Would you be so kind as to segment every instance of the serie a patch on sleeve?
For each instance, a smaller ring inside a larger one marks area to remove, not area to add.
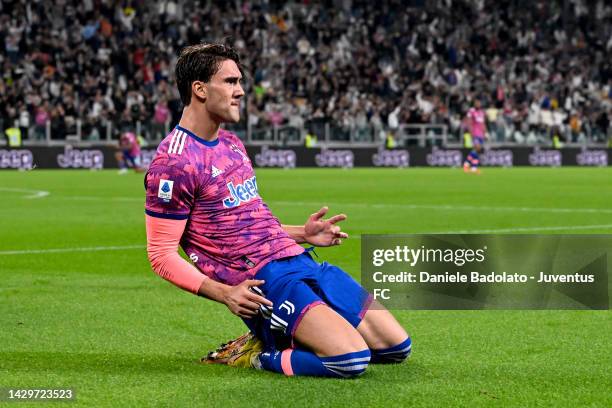
[[[172,199],[172,195],[173,185],[174,181],[172,180],[160,179],[158,191],[158,197],[166,201],[168,201]]]

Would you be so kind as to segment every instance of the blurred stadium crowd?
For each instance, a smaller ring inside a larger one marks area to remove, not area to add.
[[[4,129],[16,123],[29,138],[42,138],[48,120],[55,138],[71,132],[80,117],[86,138],[100,138],[106,119],[125,127],[141,120],[149,136],[160,137],[166,124],[177,122],[182,108],[171,77],[176,55],[182,46],[203,41],[227,41],[240,51],[250,76],[246,82],[249,93],[246,119],[255,127],[286,125],[303,127],[314,121],[334,123],[339,126],[395,130],[400,124],[429,123],[448,125],[451,133],[460,134],[465,114],[476,98],[483,100],[492,140],[524,142],[549,140],[555,133],[567,141],[593,140],[602,141],[609,135],[612,108],[612,6],[605,1],[565,0],[538,1],[507,0],[377,1],[213,1],[0,0],[0,106],[0,124]]]

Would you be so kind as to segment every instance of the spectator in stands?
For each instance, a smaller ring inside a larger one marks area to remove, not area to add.
[[[444,123],[457,130],[456,121],[468,111],[471,94],[487,95],[491,103],[483,108],[510,106],[515,115],[503,115],[505,139],[517,140],[513,132],[528,133],[522,128],[525,107],[532,107],[528,119],[530,131],[542,135],[540,109],[551,111],[554,126],[557,109],[568,117],[575,110],[585,136],[600,135],[605,122],[600,112],[610,112],[612,96],[612,68],[608,56],[612,46],[612,6],[603,0],[501,1],[444,0],[409,9],[401,1],[375,3],[346,1],[339,8],[324,2],[250,2],[148,1],[111,2],[39,0],[35,2],[17,1],[0,3],[0,69],[0,119],[7,127],[22,115],[14,108],[23,101],[31,118],[35,118],[37,105],[24,101],[28,92],[40,96],[67,116],[50,115],[53,125],[54,139],[66,136],[59,129],[74,130],[74,120],[91,118],[90,126],[102,119],[140,121],[145,129],[154,129],[157,101],[165,96],[172,122],[176,122],[182,107],[171,83],[176,52],[185,45],[208,39],[231,38],[255,74],[248,84],[260,119],[277,121],[279,112],[285,121],[289,114],[286,106],[300,102],[300,112],[306,123],[315,118],[333,123],[338,118],[357,126],[365,115],[367,125],[376,128],[388,127],[389,114],[401,104],[400,123]],[[101,111],[98,90],[105,102]],[[184,19],[189,9],[190,22]]]
[[[170,116],[170,111],[168,106],[167,101],[165,96],[161,96],[155,106],[154,120],[153,131],[153,135],[155,140],[162,139],[166,135],[169,124]]]

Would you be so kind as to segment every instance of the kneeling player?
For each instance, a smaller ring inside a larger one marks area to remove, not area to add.
[[[372,297],[353,279],[338,267],[325,263],[315,262],[308,249],[304,254],[281,261],[272,262],[260,270],[254,278],[263,280],[264,284],[251,290],[273,302],[273,306],[260,305],[258,314],[249,319],[244,319],[251,332],[209,354],[203,361],[210,363],[222,363],[236,366],[261,368],[290,375],[305,375],[343,377],[353,377],[364,372],[369,363],[398,363],[406,359],[411,353],[411,340],[388,311],[379,304],[372,307]],[[318,218],[321,213],[312,216]]]
[[[238,122],[240,99],[245,95],[241,86],[242,71],[238,54],[229,47],[214,44],[186,47],[176,63],[176,82],[185,107],[179,124],[161,143],[145,177],[146,199],[147,249],[152,268],[161,276],[183,289],[225,304],[231,312],[243,319],[257,339],[251,335],[245,336],[224,349],[230,356],[226,362],[292,375],[351,377],[361,374],[371,362],[401,362],[411,353],[411,342],[409,336],[390,313],[381,307],[371,307],[371,297],[360,285],[338,267],[313,261],[310,251],[298,245],[305,242],[315,246],[339,245],[347,236],[337,224],[347,217],[338,215],[325,220],[326,207],[311,216],[303,226],[282,226],[258,194],[258,187],[251,163],[239,137],[218,127],[222,122]],[[194,264],[190,264],[177,253],[179,243]]]
[[[119,173],[123,174],[127,173],[129,167],[133,168],[137,172],[142,172],[145,170],[141,163],[140,145],[135,134],[131,132],[125,132],[120,135],[119,146],[120,151],[116,152],[116,159],[120,167]]]
[[[469,172],[480,173],[480,159],[479,154],[481,150],[482,144],[480,143],[475,143],[473,148],[467,156],[464,162],[463,166],[464,172],[468,173]]]

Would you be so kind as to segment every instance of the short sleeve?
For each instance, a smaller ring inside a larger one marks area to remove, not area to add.
[[[228,131],[224,131],[224,136],[228,138],[231,142],[232,145],[237,147],[241,152],[248,156],[248,153],[241,139],[233,133],[232,133]]]
[[[195,168],[188,161],[172,159],[167,156],[160,156],[153,161],[146,174],[145,179],[146,200],[145,207],[146,214],[154,217],[172,219],[187,219],[191,212],[197,192],[197,184]]]

